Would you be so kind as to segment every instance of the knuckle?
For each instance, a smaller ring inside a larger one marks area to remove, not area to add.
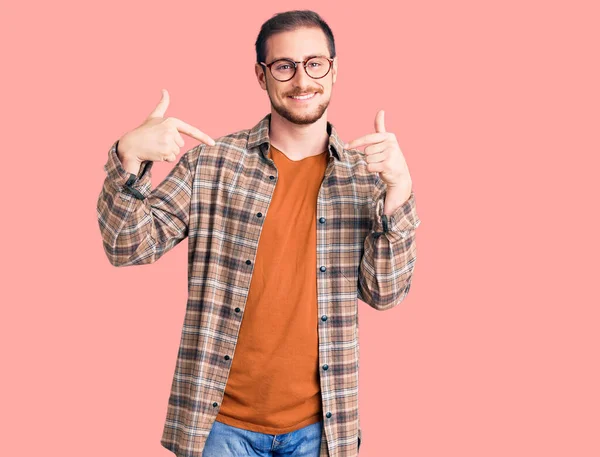
[[[168,117],[163,120],[163,125],[167,127],[170,130],[176,129],[176,119],[173,117]]]

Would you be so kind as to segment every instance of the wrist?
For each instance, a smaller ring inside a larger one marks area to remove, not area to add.
[[[132,173],[137,175],[141,166],[142,162],[137,157],[130,153],[125,142],[121,138],[117,144],[116,152],[119,159],[123,167],[127,172]]]
[[[123,168],[129,173],[133,174],[138,175],[139,172],[141,167],[141,162],[140,162],[136,160],[134,161],[123,161],[122,164]]]
[[[384,214],[388,216],[396,212],[398,208],[406,202],[409,198],[411,194],[412,188],[412,183],[408,183],[397,186],[388,186],[384,203]]]

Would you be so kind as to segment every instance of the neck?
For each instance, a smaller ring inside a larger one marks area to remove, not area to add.
[[[277,149],[285,153],[286,156],[292,160],[301,160],[304,158],[320,154],[327,150],[329,142],[329,136],[327,132],[327,123],[326,110],[321,118],[311,124],[305,124],[301,125],[295,124],[280,116],[276,111],[272,110],[269,132],[270,143]]]

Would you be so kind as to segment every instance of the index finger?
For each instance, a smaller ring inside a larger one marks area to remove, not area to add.
[[[183,133],[204,143],[214,146],[216,143],[214,139],[197,128],[190,125],[176,118],[171,118],[173,124],[179,132]]]
[[[369,144],[381,142],[387,139],[389,133],[383,132],[374,132],[376,133],[371,133],[358,138],[346,144],[347,149],[355,148],[367,145]]]

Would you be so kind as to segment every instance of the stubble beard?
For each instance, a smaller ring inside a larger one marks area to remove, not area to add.
[[[267,90],[270,99],[271,105],[280,116],[292,123],[300,125],[312,124],[322,117],[329,104],[329,99],[322,102],[315,107],[308,109],[305,107],[300,106],[296,109],[289,109],[286,105],[275,103],[267,85]],[[316,96],[320,96],[322,92],[317,92]]]

